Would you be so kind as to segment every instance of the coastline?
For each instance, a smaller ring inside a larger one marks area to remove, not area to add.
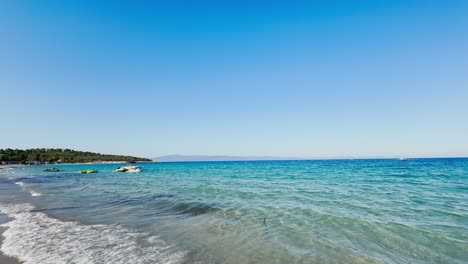
[[[17,258],[5,255],[0,250],[0,263],[5,264],[19,264],[24,263],[17,259]],[[3,232],[7,229],[4,227],[0,226],[0,249],[4,239],[3,234]],[[5,223],[8,222],[7,217],[3,215],[0,214],[0,225]]]
[[[5,264],[19,264],[24,263],[19,260],[19,259],[5,255],[0,251],[0,263]],[[0,247],[2,243],[4,238],[3,239],[3,235],[2,235],[6,228],[0,227]]]
[[[63,163],[35,164],[27,165],[29,164],[1,164],[0,162],[0,169],[2,169],[2,167],[10,167],[29,166],[51,166],[70,165],[94,165],[111,164],[109,165],[116,164],[130,164],[130,162],[124,161],[94,161],[96,162],[76,163]],[[136,161],[138,162],[133,162],[136,163],[157,163],[157,161]]]

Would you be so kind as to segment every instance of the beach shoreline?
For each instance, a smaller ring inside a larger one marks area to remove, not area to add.
[[[23,263],[18,259],[14,257],[8,256],[6,255],[0,250],[0,263],[3,264],[19,264]],[[3,232],[5,232],[7,228],[0,226],[0,248],[2,244],[4,239]],[[5,223],[8,222],[8,218],[7,217],[3,217],[0,213],[0,225]]]

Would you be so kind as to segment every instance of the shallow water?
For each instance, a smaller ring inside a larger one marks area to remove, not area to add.
[[[144,171],[135,174],[111,172],[119,165],[54,165],[64,171],[56,173],[42,171],[53,166],[26,166],[0,170],[0,211],[15,220],[8,222],[2,251],[31,263],[286,263],[467,263],[468,257],[468,159],[416,159],[412,160],[285,161],[220,162],[164,163],[140,164]],[[82,169],[98,169],[98,174],[75,174]]]

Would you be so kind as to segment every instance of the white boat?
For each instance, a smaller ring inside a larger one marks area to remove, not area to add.
[[[141,167],[135,166],[123,166],[125,167],[120,167],[115,170],[115,172],[129,172],[133,173],[137,172],[141,172]]]

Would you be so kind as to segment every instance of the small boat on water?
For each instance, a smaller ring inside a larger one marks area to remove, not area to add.
[[[120,167],[115,170],[115,172],[131,172],[129,173],[141,172],[141,167],[135,166],[123,166],[125,167]]]
[[[56,168],[49,168],[44,170],[46,172],[60,172],[60,169]]]
[[[87,174],[96,173],[99,171],[95,170],[87,169],[89,170],[83,170],[76,172],[79,174]]]

